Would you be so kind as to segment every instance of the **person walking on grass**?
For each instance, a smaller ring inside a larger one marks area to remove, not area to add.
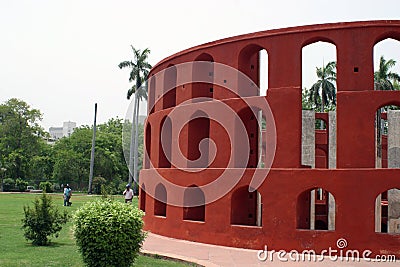
[[[131,203],[133,198],[133,190],[131,188],[130,184],[127,184],[126,186],[126,190],[124,190],[123,194],[125,197],[125,203],[129,203],[127,202]]]
[[[72,190],[69,185],[68,183],[64,189],[64,206],[70,206],[72,205],[72,201],[71,203],[70,201],[72,194]]]

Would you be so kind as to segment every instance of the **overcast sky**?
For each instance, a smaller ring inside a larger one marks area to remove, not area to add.
[[[338,0],[334,1],[312,0],[286,0],[275,1],[247,0],[157,1],[118,0],[114,1],[87,0],[0,0],[0,103],[14,97],[24,100],[34,108],[40,109],[43,114],[42,126],[47,130],[52,126],[62,126],[62,121],[75,121],[79,125],[92,125],[94,104],[98,102],[98,121],[102,123],[113,117],[124,118],[129,104],[126,98],[126,92],[131,86],[128,82],[129,69],[120,70],[117,66],[120,61],[132,59],[130,44],[139,49],[149,48],[151,52],[149,62],[153,65],[167,56],[184,49],[210,41],[246,33],[292,26],[337,22],[384,19],[400,19],[398,0]],[[303,81],[304,87],[314,79],[315,67],[335,58],[335,48],[321,46],[310,59],[311,72]],[[394,44],[387,44],[388,56],[399,61]]]

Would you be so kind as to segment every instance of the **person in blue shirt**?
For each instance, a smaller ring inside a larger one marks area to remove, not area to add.
[[[64,206],[71,206],[72,202],[70,202],[70,199],[72,195],[72,190],[69,185],[68,183],[64,189]]]

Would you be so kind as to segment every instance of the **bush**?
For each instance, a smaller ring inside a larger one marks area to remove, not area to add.
[[[66,210],[62,213],[60,213],[56,206],[55,207],[52,201],[52,198],[43,193],[41,197],[37,198],[33,201],[34,207],[24,206],[24,210],[25,218],[21,220],[23,223],[22,227],[24,230],[24,236],[27,240],[31,240],[34,245],[39,245],[41,246],[49,244],[50,240],[48,237],[53,235],[57,237],[62,228],[63,224],[67,222],[69,217]]]
[[[93,189],[93,193],[96,194],[101,194],[101,186],[106,184],[107,182],[105,178],[101,177],[94,177],[93,180],[92,185]]]
[[[14,189],[15,185],[15,181],[11,178],[5,178],[3,181],[3,189],[6,193],[7,192],[11,190]]]
[[[101,199],[96,201],[87,203],[78,209],[74,215],[74,234],[78,248],[83,257],[84,263],[90,267],[95,266],[99,267],[114,266],[119,266],[123,267],[132,265],[137,257],[146,234],[142,232],[143,222],[142,218],[143,212],[131,205],[126,204],[108,199]]]
[[[53,184],[51,182],[47,181],[45,182],[40,182],[39,187],[39,189],[43,190],[43,192],[50,193],[54,192],[53,191]]]
[[[23,180],[19,178],[17,178],[15,183],[15,187],[18,191],[23,192],[25,191],[29,183],[28,182]]]

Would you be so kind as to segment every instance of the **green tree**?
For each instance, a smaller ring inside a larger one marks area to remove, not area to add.
[[[59,183],[62,184],[70,183],[75,189],[81,189],[87,186],[87,177],[89,173],[89,169],[92,133],[88,126],[83,126],[75,129],[69,137],[65,137],[57,141],[53,148],[54,161],[53,174],[53,179]]]
[[[395,90],[395,85],[398,86],[398,82],[400,82],[400,76],[396,73],[390,71],[390,69],[394,67],[396,63],[396,61],[392,59],[390,59],[386,61],[383,55],[380,58],[379,70],[374,73],[374,81],[375,89],[378,90]]]
[[[0,162],[2,166],[6,166],[7,171],[6,172],[7,176],[14,179],[19,178],[25,179],[34,172],[32,164],[37,159],[34,157],[42,155],[42,149],[46,146],[42,137],[46,135],[42,128],[39,125],[39,121],[43,118],[41,113],[38,109],[33,109],[25,102],[15,98],[13,98],[0,105]]]
[[[322,66],[322,68],[316,67],[316,73],[318,78],[317,82],[312,85],[309,92],[309,101],[314,103],[317,109],[320,108],[320,112],[324,112],[326,108],[329,104],[336,105],[336,89],[335,85],[336,79],[336,61],[331,61],[326,66]]]
[[[63,226],[68,220],[69,216],[66,210],[62,213],[60,213],[56,206],[55,207],[52,201],[52,198],[43,193],[41,197],[34,200],[34,207],[24,206],[24,212],[25,216],[22,220],[23,225],[21,226],[24,230],[24,235],[27,240],[31,240],[34,245],[40,245],[38,246],[48,245],[50,241],[49,237],[53,235],[57,237]]]
[[[58,183],[62,184],[71,183],[75,188],[84,189],[87,185],[87,177],[89,173],[91,145],[92,129],[86,126],[77,128],[70,136],[58,140],[54,147],[53,153],[54,157],[53,177]],[[97,126],[96,153],[94,168],[94,177],[102,176],[107,182],[107,184],[115,188],[114,193],[128,174],[128,169],[126,165],[123,150],[121,137],[123,128],[122,119],[110,119],[107,123],[101,124]]]
[[[135,94],[132,130],[133,134],[134,133],[131,137],[130,153],[129,162],[129,167],[133,173],[133,179],[136,183],[137,179],[138,169],[138,127],[139,107],[141,99],[143,98],[147,99],[147,91],[146,86],[141,87],[142,83],[147,80],[148,75],[151,68],[151,66],[147,61],[150,50],[147,48],[142,51],[140,49],[136,49],[131,45],[132,50],[134,55],[134,61],[123,61],[118,65],[120,69],[127,67],[131,69],[129,80],[130,82],[135,81],[135,85],[134,85],[128,90],[127,95],[128,100],[132,94]],[[129,175],[129,183],[133,182],[132,181],[132,175]]]

